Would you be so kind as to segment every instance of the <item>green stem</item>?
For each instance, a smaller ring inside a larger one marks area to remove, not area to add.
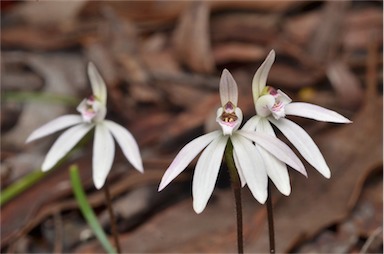
[[[275,253],[275,244],[274,227],[273,212],[273,208],[271,192],[271,182],[269,182],[268,187],[267,209],[268,224],[269,234],[270,253]]]
[[[39,170],[30,173],[25,176],[19,180],[12,184],[1,192],[0,199],[0,206],[2,206],[9,201],[33,185],[45,176],[47,174]]]
[[[112,199],[110,193],[108,181],[106,181],[105,184],[105,186],[103,187],[106,199],[107,206],[110,219],[111,232],[113,236],[117,253],[122,253],[121,251],[121,247],[119,241],[118,233],[114,213],[112,206]]]
[[[87,200],[86,195],[82,186],[78,168],[77,165],[72,165],[69,170],[70,172],[70,176],[71,182],[75,197],[77,201],[81,211],[87,222],[100,242],[101,244],[108,253],[116,253],[116,251],[111,244],[108,239],[100,224],[99,223],[95,214]]]
[[[66,96],[54,94],[38,92],[33,92],[19,91],[15,92],[7,91],[9,92],[4,92],[1,97],[5,100],[8,101],[12,101],[21,102],[23,103],[27,101],[32,101],[40,103],[57,104],[72,106],[77,106],[79,102],[79,98],[73,98],[73,96]]]
[[[231,183],[234,195],[235,201],[236,210],[237,228],[237,235],[238,253],[244,253],[243,244],[243,233],[242,210],[241,189],[241,185],[239,177],[237,171],[235,163],[233,157],[233,146],[231,141],[229,140],[226,147],[225,152],[225,160],[229,171]]]

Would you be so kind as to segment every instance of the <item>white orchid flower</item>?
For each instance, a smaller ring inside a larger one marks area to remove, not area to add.
[[[67,115],[61,116],[51,121],[37,129],[27,138],[27,143],[46,136],[63,129],[72,126],[61,135],[55,142],[46,156],[42,166],[42,170],[46,171],[50,169],[62,158],[93,128],[95,128],[92,165],[93,169],[93,180],[96,188],[100,189],[104,184],[113,162],[115,151],[114,137],[128,160],[138,171],[143,172],[143,165],[138,146],[134,138],[131,133],[121,126],[109,120],[105,120],[106,112],[107,93],[106,86],[102,78],[93,64],[89,62],[88,69],[88,73],[92,87],[93,95],[81,102],[77,108],[81,115]]]
[[[286,115],[294,115],[314,119],[320,121],[339,123],[350,123],[351,121],[339,114],[335,112],[316,105],[302,102],[294,102],[283,92],[266,85],[267,78],[271,67],[275,59],[275,53],[273,49],[258,70],[253,78],[252,87],[254,102],[257,115],[251,118],[243,127],[244,130],[255,130],[259,133],[264,133],[275,137],[276,136],[272,127],[271,123],[276,126],[297,149],[302,156],[316,169],[325,177],[329,178],[331,173],[318,147],[304,129],[292,121],[285,118]],[[256,145],[265,162],[268,175],[280,192],[285,195],[289,195],[291,190],[287,168],[285,164],[278,160],[267,151],[260,146]]]
[[[276,138],[251,131],[238,130],[242,121],[243,115],[241,110],[237,105],[238,95],[237,84],[228,70],[224,70],[221,77],[220,84],[220,90],[221,106],[217,111],[217,116],[216,120],[221,127],[221,130],[214,131],[201,136],[193,140],[182,148],[166,171],[159,186],[159,192],[163,189],[186,168],[195,157],[202,151],[203,151],[197,162],[194,174],[192,187],[193,203],[193,207],[196,213],[201,213],[204,209],[213,191],[226,146],[229,141],[233,144],[234,158],[243,187],[247,183],[255,199],[262,203],[266,202],[267,194],[267,184],[268,178],[263,161],[253,143],[253,141],[281,160],[306,175],[304,167],[300,160],[288,146]]]

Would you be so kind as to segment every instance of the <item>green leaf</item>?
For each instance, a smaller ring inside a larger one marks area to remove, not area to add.
[[[115,248],[111,244],[97,219],[95,214],[88,202],[83,188],[81,183],[81,179],[79,174],[79,170],[77,165],[72,165],[69,170],[70,172],[70,177],[72,185],[73,191],[81,211],[87,222],[100,242],[101,244],[108,253],[116,253]]]

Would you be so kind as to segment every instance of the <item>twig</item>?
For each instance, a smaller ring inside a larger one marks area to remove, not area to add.
[[[369,237],[365,243],[364,244],[360,252],[361,253],[367,253],[369,249],[369,248],[377,237],[382,233],[383,229],[382,227],[378,227]]]
[[[269,234],[270,253],[275,253],[275,242],[274,229],[273,212],[273,208],[271,192],[271,182],[269,182],[268,187],[267,209],[268,224]]]
[[[243,234],[242,211],[241,189],[241,185],[240,180],[238,175],[233,157],[233,146],[231,142],[232,141],[228,141],[225,152],[225,158],[228,168],[230,176],[232,188],[234,193],[235,202],[236,210],[237,232],[238,253],[244,253],[243,242]]]
[[[121,251],[121,247],[119,241],[115,218],[114,213],[112,206],[112,201],[109,189],[109,185],[107,180],[103,188],[105,195],[107,206],[108,211],[110,218],[111,233],[112,233],[114,239],[115,245],[115,247],[117,251],[117,253],[122,253]]]
[[[62,217],[60,211],[57,211],[53,216],[55,228],[55,234],[54,249],[54,253],[62,253],[63,249],[63,236],[62,234],[63,230],[63,226]]]

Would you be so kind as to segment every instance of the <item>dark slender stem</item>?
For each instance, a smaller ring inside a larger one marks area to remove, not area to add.
[[[269,234],[270,253],[275,253],[275,242],[274,229],[273,212],[273,208],[271,192],[271,182],[269,182],[268,187],[267,209],[268,224]]]
[[[241,185],[240,180],[238,175],[233,157],[233,146],[230,140],[229,139],[225,152],[225,157],[226,163],[228,167],[229,172],[233,191],[235,200],[236,211],[237,227],[237,235],[238,253],[244,253],[243,246],[243,235],[242,210],[241,189]]]
[[[117,253],[121,253],[121,247],[119,241],[117,229],[116,222],[112,206],[112,201],[109,189],[108,181],[107,180],[103,188],[104,190],[107,206],[108,211],[110,218],[111,233],[112,233],[114,240]]]

